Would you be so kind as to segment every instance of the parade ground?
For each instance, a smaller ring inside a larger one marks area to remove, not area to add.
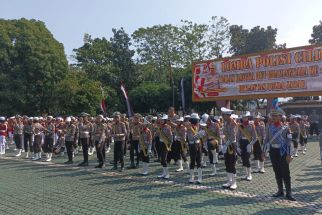
[[[306,156],[301,154],[291,162],[292,190],[297,202],[292,202],[281,199],[269,197],[276,192],[276,184],[273,171],[269,161],[266,161],[266,174],[253,174],[253,180],[249,182],[238,179],[238,191],[223,190],[221,186],[225,181],[226,176],[223,161],[220,159],[218,176],[209,177],[211,171],[209,167],[204,169],[203,185],[189,185],[187,173],[175,173],[176,166],[172,163],[170,167],[171,180],[160,180],[156,178],[161,171],[160,164],[155,162],[151,164],[149,176],[143,177],[138,174],[138,169],[127,169],[123,172],[111,171],[111,165],[107,164],[105,168],[99,170],[94,168],[96,164],[96,154],[90,157],[90,165],[82,169],[76,164],[82,160],[82,154],[77,155],[74,160],[75,164],[67,166],[62,163],[67,159],[60,157],[54,158],[52,162],[33,162],[29,159],[14,157],[13,145],[6,155],[0,158],[0,214],[55,214],[59,215],[66,214],[176,214],[257,214],[263,215],[270,214],[322,214],[322,166],[319,159],[319,147],[316,140],[310,140]],[[239,163],[238,176],[242,176],[243,171]],[[108,164],[113,155],[112,149],[108,156]],[[126,166],[129,166],[129,155],[126,159]]]

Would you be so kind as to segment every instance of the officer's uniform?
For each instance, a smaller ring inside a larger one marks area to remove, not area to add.
[[[34,129],[34,133],[33,150],[35,157],[31,160],[40,160],[41,158],[41,146],[43,138],[43,134],[44,128],[38,121],[38,118],[34,118],[35,121],[33,125]]]
[[[252,180],[251,169],[250,156],[253,144],[254,144],[257,138],[255,129],[254,124],[248,121],[244,121],[244,122],[238,125],[237,138],[237,140],[239,144],[239,149],[241,154],[242,162],[242,163],[245,168],[246,175],[241,179],[246,180],[248,181]],[[243,115],[243,118],[247,117],[247,119],[250,115],[249,111],[245,114],[247,115]]]
[[[112,126],[112,133],[111,131],[112,136],[114,139],[114,165],[113,170],[116,170],[118,161],[120,161],[121,165],[121,171],[123,171],[124,167],[124,147],[125,141],[127,134],[126,124],[123,122],[119,121],[118,123],[115,122]]]
[[[174,159],[178,164],[179,168],[175,171],[178,172],[183,171],[183,160],[185,163],[188,171],[189,167],[189,163],[187,159],[188,147],[186,140],[187,130],[187,128],[182,124],[184,120],[183,117],[181,117],[177,120],[178,122],[174,130],[174,140],[173,144],[176,146],[172,148],[176,151],[173,152]],[[180,125],[178,124],[181,123]]]
[[[168,120],[168,116],[166,115],[162,116],[163,124],[161,124],[158,131],[160,138],[160,152],[161,164],[163,168],[163,174],[157,177],[167,179],[170,177],[167,165],[167,159],[168,153],[171,149],[172,142],[173,138],[171,128],[166,122]]]
[[[267,126],[266,131],[266,138],[264,142],[263,152],[265,153],[269,151],[271,161],[275,175],[276,180],[278,187],[278,192],[272,196],[276,197],[284,195],[283,188],[283,181],[286,189],[286,195],[289,200],[294,200],[291,194],[291,181],[289,165],[287,161],[287,156],[291,156],[293,151],[292,141],[292,135],[288,126],[283,124],[279,121],[277,122],[273,122]],[[282,115],[284,111],[274,109],[271,113],[271,115]]]
[[[262,156],[262,148],[263,142],[265,138],[266,134],[265,129],[265,125],[262,121],[258,120],[259,121],[255,121],[254,124],[257,136],[257,141],[254,143],[253,148],[254,159],[256,163],[256,169],[253,171],[256,173],[260,172],[261,173],[265,173],[264,164],[264,160]],[[259,119],[260,118],[260,114],[259,116],[254,116],[254,117]]]
[[[46,127],[45,128],[45,136],[43,148],[45,153],[46,153],[46,160],[47,162],[51,161],[53,149],[55,134],[55,126],[52,122],[53,117],[48,117],[47,120],[48,120],[47,123],[48,123]]]
[[[294,148],[294,156],[297,157],[298,155],[298,148],[300,137],[300,126],[298,122],[296,121],[296,117],[295,115],[291,115],[290,119],[291,119],[290,125],[290,129],[292,136],[292,140]]]
[[[237,149],[236,137],[238,128],[236,123],[231,117],[233,110],[232,110],[225,108],[221,108],[221,110],[222,114],[228,116],[226,117],[230,117],[224,121],[223,130],[223,135],[224,135],[222,152],[223,152],[225,160],[225,164],[227,175],[227,183],[223,184],[224,189],[225,188],[229,188],[234,190],[237,188],[236,177],[235,175],[236,173]]]
[[[306,153],[306,149],[308,134],[309,123],[306,121],[306,117],[303,116],[300,122],[300,141],[302,153],[304,154]]]
[[[0,155],[1,155],[5,154],[6,146],[5,147],[6,141],[7,129],[7,125],[5,123],[5,117],[0,117]]]
[[[132,122],[130,125],[131,138],[130,139],[130,152],[131,168],[138,168],[139,166],[139,142],[141,126],[139,120],[140,116],[137,114],[133,117],[136,117],[138,121],[136,122]],[[134,160],[136,154],[136,165],[134,164]],[[135,151],[135,155],[134,153]]]
[[[149,122],[148,122],[145,120],[143,127],[140,132],[140,140],[138,141],[141,141],[139,145],[140,152],[140,156],[138,156],[142,159],[142,163],[143,169],[142,175],[147,175],[148,173],[148,165],[150,160],[149,155],[151,154],[152,142],[152,133],[148,127]],[[142,146],[143,144],[143,148]]]
[[[79,123],[78,130],[79,128],[79,137],[82,148],[83,154],[83,162],[78,165],[80,166],[87,166],[88,164],[88,150],[90,142],[90,138],[92,130],[92,125],[88,120],[87,122],[83,122]]]
[[[73,151],[74,151],[73,147],[75,139],[76,127],[75,125],[71,123],[71,120],[68,116],[66,119],[66,122],[69,122],[69,124],[66,123],[63,130],[65,137],[65,145],[67,150],[68,160],[68,161],[64,163],[69,164],[73,163]]]
[[[212,170],[213,172],[209,175],[213,176],[217,174],[216,163],[218,163],[218,158],[219,146],[221,143],[221,137],[220,127],[218,123],[216,122],[212,122],[211,118],[209,118],[207,122],[207,124],[204,128],[206,136],[207,152],[208,150],[209,161],[212,166]]]
[[[104,166],[105,158],[105,144],[107,125],[103,122],[102,121],[103,117],[101,116],[99,116],[101,121],[100,123],[95,123],[93,127],[94,127],[93,132],[93,141],[95,144],[98,162],[99,162],[99,165],[96,166],[96,168],[101,168]]]
[[[33,152],[33,146],[32,148],[33,142],[34,136],[33,138],[34,129],[32,121],[30,118],[24,126],[24,149],[26,153],[26,158],[28,158],[28,150],[29,148],[30,152]]]
[[[22,122],[16,122],[14,125],[13,129],[14,137],[14,141],[16,145],[16,147],[18,150],[18,154],[16,155],[17,157],[21,156],[22,149],[23,137],[23,130],[24,126]],[[16,117],[19,118],[21,117]]]

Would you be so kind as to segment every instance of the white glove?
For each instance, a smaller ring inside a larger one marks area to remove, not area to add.
[[[287,138],[291,140],[292,138],[292,134],[287,134]]]

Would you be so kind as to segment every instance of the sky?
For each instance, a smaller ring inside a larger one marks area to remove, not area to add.
[[[293,47],[307,45],[311,36],[313,26],[319,24],[319,20],[322,20],[322,15],[321,11],[322,5],[322,0],[271,0],[267,1],[255,0],[172,0],[68,0],[0,0],[0,18],[5,19],[18,19],[22,18],[42,20],[54,36],[59,42],[63,43],[68,60],[72,61],[73,48],[78,48],[82,46],[84,33],[90,34],[93,38],[98,37],[103,37],[110,38],[112,35],[112,28],[118,28],[123,27],[127,33],[132,34],[136,29],[160,24],[171,24],[176,25],[180,23],[180,20],[189,20],[201,24],[208,23],[212,16],[223,16],[228,19],[230,24],[242,25],[246,28],[251,28],[258,25],[264,27],[271,25],[273,27],[278,29],[277,38],[277,44],[286,43],[288,47]]]

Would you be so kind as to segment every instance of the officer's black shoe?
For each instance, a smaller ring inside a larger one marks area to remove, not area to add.
[[[115,164],[111,170],[117,170],[117,166]]]
[[[296,199],[294,197],[293,198],[291,194],[286,194],[286,199],[288,199],[290,201],[296,201]]]
[[[284,192],[282,191],[278,191],[278,192],[272,195],[272,197],[279,197],[284,196]]]
[[[69,161],[64,162],[64,164],[73,164],[73,161],[69,160]]]
[[[88,166],[88,162],[83,162],[78,165],[79,166]]]
[[[124,172],[124,167],[121,167],[120,172]]]
[[[94,167],[97,168],[103,168],[105,166],[103,165],[105,164],[101,163],[96,166]]]
[[[135,167],[137,170],[139,167],[139,163],[137,163]]]
[[[82,166],[85,162],[84,161],[80,163],[79,162],[78,166]]]
[[[130,163],[132,164],[128,167],[126,168],[131,169],[135,169],[136,167],[134,163]]]

